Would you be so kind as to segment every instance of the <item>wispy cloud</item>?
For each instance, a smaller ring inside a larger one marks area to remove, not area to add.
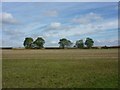
[[[90,2],[84,3],[86,2],[73,3],[65,2],[67,3],[61,2],[62,3],[53,2],[55,3],[44,2],[40,2],[34,3],[30,2],[26,3],[22,2],[24,3],[3,3],[3,13],[0,14],[3,18],[0,18],[0,19],[4,25],[2,29],[4,41],[3,47],[5,45],[15,46],[14,42],[15,44],[16,42],[18,46],[23,46],[23,41],[25,37],[31,37],[35,39],[39,36],[43,37],[46,41],[45,45],[48,46],[58,46],[58,42],[60,38],[67,38],[73,41],[74,42],[77,40],[81,39],[85,39],[86,37],[90,37],[97,41],[96,46],[99,42],[99,44],[103,45],[107,44],[105,43],[109,38],[109,42],[112,39],[111,43],[108,44],[112,45],[114,44],[114,40],[116,43],[117,37],[117,27],[118,25],[117,10],[114,8],[117,7],[117,3],[104,2],[100,3],[95,2],[89,3]],[[6,43],[4,42],[8,40],[12,42],[10,42]],[[17,23],[21,22],[21,24]],[[19,7],[16,6],[20,5],[19,6]]]
[[[99,21],[95,23],[88,23],[88,22],[85,24],[81,24],[73,26],[71,26],[67,25],[67,26],[60,24],[60,23],[53,28],[54,27],[51,28],[47,28],[50,26],[44,27],[43,33],[45,33],[43,35],[50,37],[67,37],[86,34],[90,34],[94,33],[92,34],[99,32],[112,29],[117,29],[118,23],[117,25],[117,20],[102,20],[104,21],[100,22]]]
[[[83,15],[79,16],[81,17],[73,18],[72,22],[73,21],[75,23],[84,24],[93,23],[99,21],[101,21],[103,18],[99,15],[95,13],[91,12],[90,13]]]
[[[118,39],[116,39],[112,38],[114,39],[104,40],[96,40],[94,41],[96,46],[106,46],[104,45],[109,46],[114,45],[112,46],[117,45],[118,45]]]
[[[9,36],[15,37],[22,36],[24,35],[23,31],[17,30],[4,29],[3,32],[5,34]]]

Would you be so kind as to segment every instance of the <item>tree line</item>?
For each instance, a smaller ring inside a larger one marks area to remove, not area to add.
[[[89,38],[86,38],[85,42],[81,39],[76,41],[75,45],[72,44],[74,43],[69,40],[65,38],[60,39],[58,43],[60,48],[64,48],[62,49],[66,48],[73,47],[71,46],[78,48],[84,48],[86,45],[87,48],[91,48],[94,44],[94,43],[93,39],[88,37]],[[25,38],[25,39],[23,44],[26,49],[30,49],[35,48],[39,49],[44,48],[45,41],[42,37],[38,37],[34,42],[33,38],[29,37]]]

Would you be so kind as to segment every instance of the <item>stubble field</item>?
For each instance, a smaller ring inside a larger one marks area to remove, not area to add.
[[[116,88],[118,85],[118,50],[116,49],[92,49],[90,50],[86,49],[82,50],[76,49],[67,49],[63,50],[59,49],[61,50],[3,50],[2,53],[2,78],[2,82],[3,88]]]

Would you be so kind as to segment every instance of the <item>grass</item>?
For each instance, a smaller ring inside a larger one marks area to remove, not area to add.
[[[116,49],[98,49],[94,50],[3,50],[3,79],[2,84],[3,82],[3,88],[116,88],[118,85],[118,50]]]

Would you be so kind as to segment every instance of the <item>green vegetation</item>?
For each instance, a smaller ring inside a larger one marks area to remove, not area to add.
[[[35,48],[40,49],[44,47],[45,41],[42,37],[38,37],[34,42],[33,39],[31,37],[27,37],[27,39],[26,37],[23,44],[26,49],[28,49]],[[71,41],[65,38],[61,38],[63,39],[60,39],[58,43],[60,48],[64,49],[65,48],[71,47],[73,44]],[[93,39],[90,38],[86,38],[85,45],[88,47],[86,48],[91,48],[92,47],[94,43]],[[76,41],[76,42],[74,46],[75,47],[80,48],[84,48],[84,44],[83,40],[80,40]]]
[[[23,44],[25,47],[26,48],[32,48],[32,44],[33,40],[31,37],[27,37],[27,39],[26,37]]]
[[[39,49],[45,47],[43,45],[45,44],[45,40],[41,37],[38,37],[34,42],[33,39],[34,38],[28,37],[26,38],[25,39],[23,44],[26,49],[37,48]]]
[[[89,48],[91,48],[93,46],[94,42],[91,38],[86,38],[85,45]]]
[[[79,40],[75,42],[77,43],[74,45],[78,48],[84,48],[84,44],[83,40]]]
[[[64,38],[60,39],[60,40],[58,44],[60,44],[60,47],[64,49],[65,47],[69,47],[73,44],[72,43],[71,41],[66,39],[67,38]]]
[[[39,37],[33,42],[33,44],[34,46],[32,47],[37,48],[43,48],[43,46],[45,42],[45,40],[43,38]]]
[[[66,50],[29,50],[22,49],[24,50],[3,50],[3,88],[57,88],[106,88],[113,88],[117,87],[118,81],[118,50],[116,49],[99,49],[95,50],[91,49],[90,50],[86,49],[78,50],[70,50],[72,49]]]

